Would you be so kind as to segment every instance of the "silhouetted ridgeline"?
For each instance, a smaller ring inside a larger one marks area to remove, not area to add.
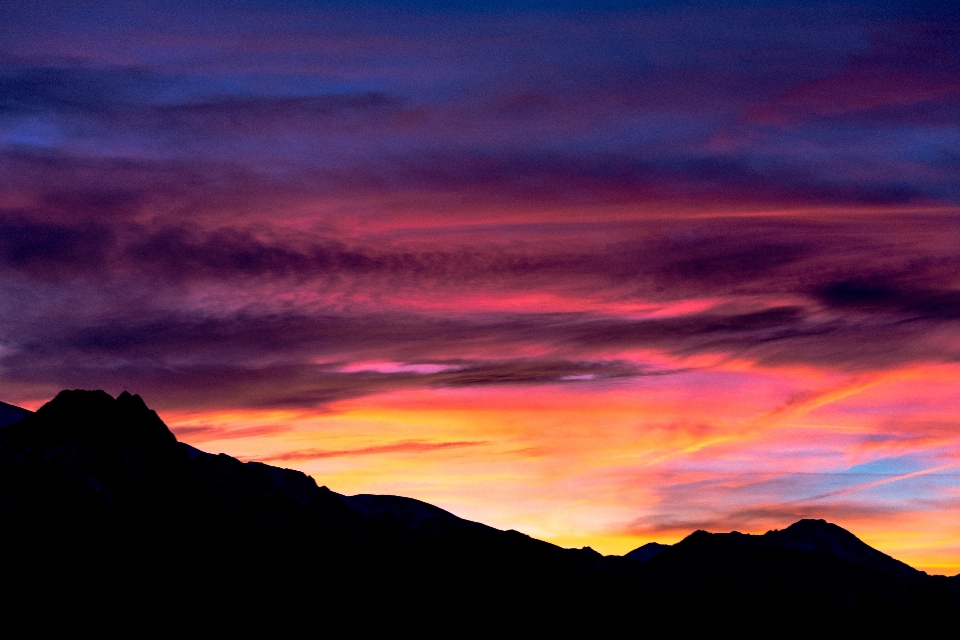
[[[6,403],[0,402],[0,427],[19,421],[31,413],[26,410]]]
[[[417,629],[428,635],[480,629],[594,630],[612,626],[638,636],[660,626],[680,630],[734,628],[746,634],[776,632],[789,620],[790,631],[839,629],[844,625],[916,628],[948,619],[959,603],[956,579],[928,576],[865,545],[847,531],[823,521],[807,520],[761,536],[696,532],[674,546],[644,547],[624,557],[603,556],[589,549],[567,550],[520,534],[466,521],[431,505],[399,496],[341,496],[298,472],[206,453],[179,442],[139,397],[125,393],[115,399],[101,391],[64,391],[36,412],[0,427],[0,505],[6,554],[4,580],[12,591],[5,601],[6,615],[38,605],[103,621],[132,612],[158,621],[195,616],[215,624],[313,625],[315,629]],[[0,416],[18,418],[17,408],[1,405]]]

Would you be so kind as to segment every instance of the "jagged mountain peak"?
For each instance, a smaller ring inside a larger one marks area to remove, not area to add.
[[[61,391],[51,400],[38,409],[36,415],[58,415],[69,414],[71,418],[75,420],[87,417],[104,417],[117,412],[129,415],[146,414],[154,414],[140,396],[124,391],[115,398],[103,390],[91,390],[75,389]]]
[[[100,507],[107,504],[145,505],[161,496],[173,497],[178,491],[185,492],[184,469],[189,460],[185,451],[156,413],[148,408],[140,397],[125,392],[116,398],[101,390],[64,390],[35,412],[0,430],[0,484],[7,488],[0,492],[0,502],[21,505],[15,508],[73,510]]]
[[[42,437],[43,433],[60,441],[86,442],[112,450],[134,448],[146,453],[171,453],[177,445],[176,439],[153,409],[149,409],[141,397],[124,391],[116,399],[103,390],[64,390],[23,421],[25,429],[30,429],[32,438]]]

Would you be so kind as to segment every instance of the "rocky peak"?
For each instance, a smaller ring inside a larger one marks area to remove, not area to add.
[[[105,451],[122,451],[149,456],[169,454],[179,450],[176,439],[156,413],[148,408],[140,396],[131,394],[125,391],[115,399],[104,391],[64,390],[53,399],[23,421],[24,427],[29,429],[34,438],[46,436],[61,442],[71,442],[76,445],[98,446]]]

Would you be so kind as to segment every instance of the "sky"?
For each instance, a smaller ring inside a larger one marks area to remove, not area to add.
[[[391,493],[425,500],[465,517],[569,546],[620,554],[649,541],[673,543],[696,529],[760,533],[806,517],[832,520],[887,553],[930,572],[960,574],[960,8],[948,2],[354,2],[0,2],[0,400],[35,409],[65,387],[139,393],[183,441],[202,449],[302,470],[340,493]]]

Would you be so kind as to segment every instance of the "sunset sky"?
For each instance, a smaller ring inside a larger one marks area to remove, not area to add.
[[[35,409],[64,387],[138,392],[183,441],[202,449],[302,470],[340,493],[390,493],[422,499],[466,517],[561,544],[620,554],[651,540],[672,543],[694,530],[761,532],[810,516],[836,522],[887,553],[930,572],[960,574],[960,5],[948,2],[726,2],[528,1],[316,2],[305,0],[169,2],[7,2],[0,4],[0,400]]]

